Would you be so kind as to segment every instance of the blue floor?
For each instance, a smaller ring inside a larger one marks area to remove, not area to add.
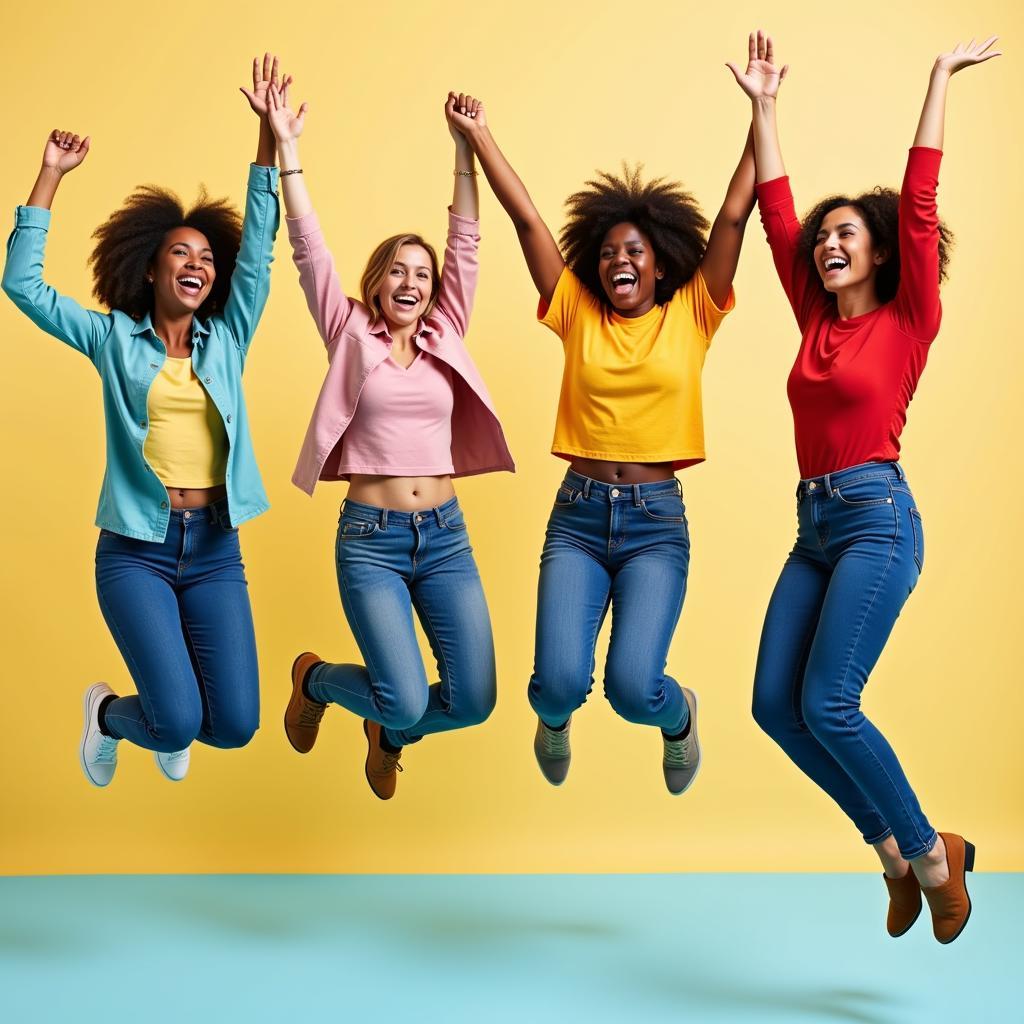
[[[881,1024],[1022,1021],[1020,920],[1024,914],[1024,874],[973,875],[974,916],[961,939],[946,948],[933,941],[926,910],[910,934],[896,941],[884,935],[884,888],[875,875],[690,875],[638,876],[109,876],[0,879],[0,1021],[15,1024],[268,1022],[298,1024],[309,1021],[510,1022],[868,1022]]]

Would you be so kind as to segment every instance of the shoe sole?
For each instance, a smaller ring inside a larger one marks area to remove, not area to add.
[[[372,744],[369,733],[369,720],[363,719],[363,729],[368,745],[367,757],[364,763],[364,774],[369,787],[374,796],[381,801],[388,801],[391,797],[381,796],[374,787],[371,781],[368,769],[369,756],[372,751]]]
[[[898,932],[894,933],[890,932],[888,933],[891,938],[899,938],[908,933],[909,931],[917,921],[923,910],[923,902],[914,917],[907,925],[905,928]]]
[[[97,788],[104,788],[110,783],[97,782],[91,775],[88,769],[85,754],[85,747],[89,732],[91,722],[90,697],[97,683],[87,689],[83,698],[84,723],[82,737],[80,744],[80,764],[85,775],[90,784]]]
[[[967,884],[966,877],[967,873],[973,871],[975,858],[975,848],[973,844],[965,840],[965,859],[963,873],[963,886],[968,902],[968,910],[963,922],[957,932],[949,938],[945,940],[940,940],[940,944],[946,945],[951,943],[957,939],[962,933],[966,927],[971,915],[973,907],[970,895],[967,889]]]
[[[675,797],[680,796],[687,792],[692,786],[698,776],[702,763],[702,749],[699,740],[699,734],[697,729],[698,698],[696,692],[686,688],[693,700],[693,706],[690,716],[691,731],[697,750],[697,764],[692,776],[686,786],[682,789],[677,791],[669,790],[670,795]]]
[[[298,663],[306,654],[312,652],[302,652],[293,662],[291,669],[292,689],[292,693],[288,703],[282,720],[287,739],[294,750],[301,754],[306,754],[310,752],[312,747],[306,750],[301,749],[295,745],[292,739],[288,728],[287,719],[288,710],[295,696],[296,680],[295,674]],[[298,684],[301,689],[301,681]]]
[[[161,761],[160,761],[158,752],[154,751],[154,759],[160,772],[166,780],[177,783],[184,781],[187,776],[187,774],[180,777],[170,775],[165,771]]]

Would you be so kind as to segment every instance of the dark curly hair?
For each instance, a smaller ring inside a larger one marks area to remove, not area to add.
[[[617,224],[628,222],[634,224],[650,239],[658,263],[664,271],[664,277],[655,284],[655,302],[663,305],[695,272],[704,254],[709,225],[693,197],[678,184],[659,178],[644,184],[641,179],[642,164],[632,170],[624,163],[622,178],[600,171],[597,179],[586,181],[588,188],[573,194],[566,201],[569,217],[559,237],[566,262],[592,294],[607,305],[608,301],[598,273],[600,249],[607,232]]]
[[[110,309],[121,310],[137,321],[153,310],[153,287],[146,279],[146,273],[168,232],[181,227],[188,227],[204,234],[212,249],[216,276],[209,295],[197,312],[202,319],[222,310],[227,298],[241,239],[242,221],[238,211],[225,199],[210,200],[202,188],[195,203],[187,212],[174,192],[149,185],[138,188],[92,235],[98,240],[89,260],[93,268],[95,297]]]
[[[856,210],[863,220],[870,233],[873,245],[888,251],[888,259],[878,267],[875,283],[877,298],[884,303],[895,298],[900,278],[900,265],[898,232],[899,210],[899,192],[879,186],[856,197],[833,195],[822,200],[809,211],[803,220],[798,245],[799,254],[810,266],[813,279],[825,294],[835,301],[835,293],[828,292],[821,280],[814,257],[817,234],[826,215],[836,208],[848,206]],[[954,236],[941,220],[939,226],[939,282],[946,280],[950,251]]]

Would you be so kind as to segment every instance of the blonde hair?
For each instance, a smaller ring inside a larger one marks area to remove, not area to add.
[[[371,255],[361,278],[360,287],[362,299],[370,311],[374,321],[380,318],[381,312],[378,296],[381,286],[398,258],[399,251],[403,245],[414,244],[424,249],[429,256],[432,276],[431,296],[423,315],[428,316],[435,306],[440,285],[440,275],[436,253],[433,247],[418,234],[407,233],[392,236],[386,239],[377,246]]]

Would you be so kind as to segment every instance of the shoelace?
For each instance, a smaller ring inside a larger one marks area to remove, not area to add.
[[[381,770],[375,774],[385,776],[396,770],[400,772],[404,770],[399,761],[401,754],[397,753],[393,754],[382,750],[382,763]]]
[[[669,740],[664,741],[664,764],[668,767],[685,769],[689,767],[688,748],[687,739],[675,741]]]
[[[189,752],[189,748],[184,748],[186,749],[170,753],[162,754],[161,757],[165,764],[175,763],[188,757]]]
[[[118,739],[113,737],[101,736],[101,738],[93,759],[93,763],[112,763],[116,761],[117,747]]]
[[[545,755],[552,757],[564,757],[570,754],[568,727],[561,730],[553,730],[545,725],[543,732],[543,743]]]
[[[299,724],[303,726],[317,726],[321,721],[326,709],[326,705],[318,704],[307,699],[304,703],[299,718]]]

